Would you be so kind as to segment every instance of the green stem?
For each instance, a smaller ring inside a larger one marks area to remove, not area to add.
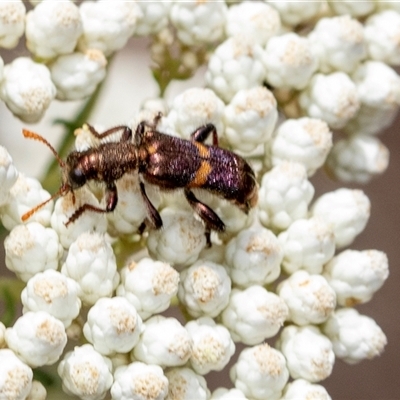
[[[0,277],[0,300],[3,304],[4,308],[4,312],[0,315],[0,319],[4,324],[6,326],[11,326],[15,319],[17,314],[17,306],[20,302],[20,296],[22,291],[25,286],[25,283],[15,278],[10,278]]]

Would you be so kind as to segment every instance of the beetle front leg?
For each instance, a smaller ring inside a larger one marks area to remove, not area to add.
[[[94,137],[98,139],[102,139],[114,133],[121,131],[123,132],[120,141],[122,142],[126,141],[130,141],[132,137],[132,130],[127,126],[122,125],[111,128],[102,133],[97,132],[97,131],[94,127],[89,124],[86,124],[89,130]]]
[[[191,139],[194,141],[203,143],[209,136],[212,133],[213,143],[214,146],[218,146],[218,135],[216,129],[214,125],[210,123],[207,124],[202,126],[196,129],[191,135]]]

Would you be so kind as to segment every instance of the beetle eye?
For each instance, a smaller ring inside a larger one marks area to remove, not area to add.
[[[79,187],[83,186],[86,182],[86,178],[81,169],[77,168],[76,168],[70,171],[70,181],[73,187]]]

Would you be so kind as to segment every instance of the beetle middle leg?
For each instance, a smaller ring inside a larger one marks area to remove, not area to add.
[[[152,227],[150,228],[156,229],[156,230],[161,228],[163,224],[160,214],[158,212],[151,202],[146,193],[144,183],[140,181],[140,189],[143,201],[144,201],[147,213],[147,215],[146,222]],[[139,228],[139,233],[143,233],[145,226],[146,223],[142,223],[140,227]]]
[[[210,123],[207,124],[202,126],[196,129],[191,135],[191,139],[194,141],[202,143],[208,138],[210,134],[212,134],[213,142],[213,146],[218,146],[218,135],[216,129],[214,125]]]

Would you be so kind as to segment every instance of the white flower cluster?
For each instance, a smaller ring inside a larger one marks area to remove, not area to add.
[[[153,35],[152,55],[159,49],[157,62],[163,62],[164,48],[175,38],[187,52],[185,60],[196,70],[198,48],[215,49],[209,54],[204,88],[189,88],[169,102],[159,99],[146,103],[146,108],[133,118],[132,131],[142,119],[151,121],[159,110],[164,112],[157,129],[186,141],[201,124],[214,123],[218,133],[209,140],[246,158],[256,172],[259,200],[247,215],[231,202],[201,190],[202,183],[193,184],[195,196],[217,214],[227,227],[224,233],[211,232],[211,249],[205,226],[180,191],[163,191],[147,182],[135,166],[115,184],[119,202],[114,213],[93,212],[106,206],[104,190],[90,183],[34,210],[50,197],[38,181],[17,171],[7,150],[0,146],[0,213],[2,225],[10,231],[5,241],[6,265],[25,285],[21,293],[22,315],[8,328],[0,323],[0,392],[17,399],[45,398],[45,388],[33,378],[33,368],[55,365],[65,393],[85,400],[164,399],[331,399],[319,382],[331,375],[336,357],[350,364],[379,355],[387,344],[385,335],[374,320],[353,310],[352,305],[369,302],[388,276],[388,259],[382,251],[344,249],[366,228],[371,206],[368,197],[359,189],[340,188],[314,199],[314,188],[309,178],[325,164],[333,175],[346,181],[365,182],[387,168],[388,151],[375,135],[391,122],[400,104],[400,79],[391,67],[400,64],[400,50],[392,37],[400,33],[400,10],[383,10],[374,3],[344,1],[316,2],[285,1],[277,2],[167,2],[83,1],[78,7],[71,1],[42,0],[26,15],[22,2],[0,2],[0,46],[12,48],[25,32],[27,47],[36,58],[18,58],[4,66],[0,58],[0,96],[14,114],[28,122],[38,121],[53,98],[68,100],[89,96],[105,75],[106,57],[123,47],[131,35]],[[220,387],[211,394],[204,374],[225,370],[236,350],[235,342],[243,345],[229,373],[233,389]],[[86,125],[76,131],[78,151],[99,145]],[[151,202],[163,221],[163,229],[151,229],[148,216]],[[203,154],[205,178],[219,160]],[[338,129],[349,135],[333,144],[332,132]],[[179,304],[181,317],[166,313]],[[64,353],[68,340],[75,344]],[[207,148],[196,142],[199,153]],[[150,228],[143,233],[143,221]]]

